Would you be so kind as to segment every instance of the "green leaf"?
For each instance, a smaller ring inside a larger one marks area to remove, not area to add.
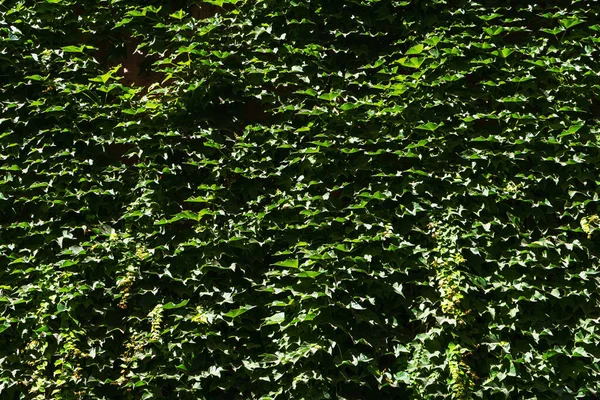
[[[510,363],[509,372],[506,374],[509,376],[514,377],[518,375],[516,368],[516,367],[513,361],[512,360],[508,362]]]
[[[403,58],[397,61],[397,63],[398,63],[405,67],[418,69],[416,68],[418,68],[422,65],[425,60],[425,57],[412,57],[408,58]]]
[[[517,103],[526,102],[528,98],[522,95],[515,95],[513,96],[507,96],[498,100],[499,102],[510,103]]]
[[[424,43],[429,45],[433,47],[437,46],[437,44],[441,41],[441,37],[437,36],[433,36],[429,38],[424,40]]]
[[[212,4],[221,7],[225,4],[230,4],[234,5],[238,3],[241,0],[204,0],[205,3]]]
[[[285,315],[284,311],[279,313],[275,314],[272,316],[265,319],[264,325],[268,325],[281,324],[285,319]]]
[[[582,347],[575,347],[572,352],[572,356],[575,357],[588,357],[591,355]]]
[[[299,264],[298,259],[288,259],[283,261],[277,262],[271,265],[284,267],[291,268],[298,268],[299,266]]]
[[[423,44],[419,44],[417,45],[412,47],[408,50],[406,51],[405,55],[416,55],[421,54],[424,48],[424,46]]]
[[[37,81],[45,81],[48,79],[49,75],[45,76],[45,77],[38,75],[28,75],[30,76],[26,76],[25,79],[29,79]]]
[[[399,83],[398,83],[391,85],[390,88],[392,91],[392,93],[390,94],[398,96],[403,94],[404,93],[408,90],[408,87],[406,85]]]
[[[318,94],[319,93],[314,90],[309,88],[309,89],[304,90],[300,90],[296,91],[296,93],[301,94],[306,94],[313,97],[316,97]]]
[[[340,93],[336,93],[332,92],[331,93],[323,94],[318,97],[320,99],[326,100],[328,101],[332,101],[339,97]]]
[[[580,24],[584,22],[584,21],[577,18],[565,18],[567,19],[563,19],[559,20],[560,24],[565,28],[568,29],[572,27]]]
[[[500,55],[504,58],[506,58],[516,50],[508,48],[504,48],[500,50]]]
[[[313,279],[322,274],[322,272],[316,271],[305,271],[295,274],[296,277],[303,278],[309,278]]]
[[[177,369],[179,369],[187,372],[188,370],[186,366],[184,365],[186,364],[180,364],[175,367]]]
[[[182,20],[186,15],[186,14],[183,10],[179,10],[175,12],[171,14],[170,13],[170,17],[180,20]]]
[[[35,334],[36,333],[48,332],[50,329],[49,330],[48,326],[44,325],[39,328],[34,330]]]
[[[247,305],[245,306],[237,309],[231,310],[225,314],[224,315],[225,317],[229,317],[233,319],[241,315],[254,308],[255,308],[255,306]]]
[[[428,145],[429,141],[425,139],[421,140],[417,143],[412,143],[405,147],[406,150],[420,147],[424,147],[424,146]]]
[[[61,48],[64,51],[70,53],[82,53],[84,48],[84,46],[78,46],[68,45],[70,46],[65,46]]]
[[[504,28],[500,26],[496,26],[498,27],[484,27],[483,29],[487,34],[491,36],[495,36],[498,35],[504,31]]]
[[[425,124],[422,124],[414,128],[423,130],[432,131],[432,132],[436,130],[440,127],[444,125],[444,123],[443,122],[438,124],[435,123],[430,121]]]
[[[162,308],[166,310],[179,308],[183,307],[188,304],[189,300],[185,299],[187,300],[184,300],[179,303],[175,304],[172,302],[170,302],[164,305]]]
[[[567,129],[563,131],[560,135],[561,136],[565,136],[574,134],[578,132],[585,124],[583,123],[579,124],[576,124],[572,125]]]
[[[122,21],[117,22],[113,27],[113,29],[115,29],[128,24],[129,23],[133,21],[133,18],[124,18],[120,20]]]
[[[199,218],[199,214],[194,212],[188,211],[183,211],[175,215],[176,216],[172,219],[180,220],[178,219],[189,219],[197,221]]]
[[[341,110],[346,111],[350,110],[355,109],[362,106],[362,104],[358,103],[345,103],[340,106],[340,108]]]
[[[477,15],[477,17],[485,21],[489,21],[497,18],[502,16],[501,14],[495,13],[490,13],[492,14],[484,15]]]

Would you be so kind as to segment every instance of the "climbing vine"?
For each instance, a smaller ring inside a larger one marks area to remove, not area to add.
[[[598,335],[600,312],[598,231],[600,227],[598,168],[600,164],[599,5],[577,0],[530,3],[511,1],[328,0],[12,1],[0,3],[0,394],[1,399],[417,399],[596,398],[600,389]]]

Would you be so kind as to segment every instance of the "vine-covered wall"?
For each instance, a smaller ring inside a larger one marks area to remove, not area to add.
[[[1,399],[506,399],[594,399],[600,387],[599,218],[600,124],[599,5],[584,1],[520,2],[516,1],[316,0],[107,1],[40,0],[3,2],[0,7],[0,393]]]

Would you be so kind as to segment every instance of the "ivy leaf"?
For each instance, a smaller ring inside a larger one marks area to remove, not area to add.
[[[225,314],[224,315],[225,317],[229,317],[233,319],[234,319],[239,316],[256,307],[251,305],[247,305],[245,306],[237,309],[231,310]]]
[[[270,325],[281,324],[285,319],[285,313],[283,312],[279,312],[281,313],[277,313],[272,316],[265,319],[264,325]]]
[[[516,50],[508,48],[502,48],[499,53],[502,57],[502,58],[506,58],[510,55]]]
[[[425,124],[421,124],[414,128],[417,129],[423,130],[432,131],[433,132],[445,124],[443,122],[438,124],[437,124],[433,122],[428,122]]]
[[[484,32],[491,36],[496,36],[503,32],[504,30],[505,29],[501,26],[498,26],[494,27],[485,27],[483,28]]]
[[[567,18],[565,19],[560,19],[559,21],[562,26],[567,29],[580,24],[584,22],[584,21],[577,18]]]
[[[314,279],[317,277],[322,274],[322,272],[316,271],[305,271],[295,274],[296,277],[303,278],[309,278]]]
[[[189,300],[185,299],[187,300],[180,301],[182,302],[176,304],[172,302],[170,302],[164,305],[162,308],[166,310],[179,308],[183,307],[188,304]]]
[[[422,65],[425,60],[425,57],[411,57],[409,58],[403,58],[397,61],[400,64],[405,67],[417,69]]]
[[[299,268],[299,266],[298,259],[288,259],[283,261],[277,262],[271,265],[278,266],[289,268]]]
[[[406,51],[405,55],[416,55],[421,54],[424,48],[424,46],[423,44],[419,44],[417,45],[412,47],[408,50]]]
[[[580,347],[575,347],[572,352],[572,356],[575,357],[587,357],[591,356],[589,354],[584,348]]]
[[[323,94],[317,97],[320,99],[326,100],[328,101],[332,101],[336,99],[340,96],[340,93],[333,92],[329,93]]]
[[[204,0],[205,3],[211,4],[215,5],[219,7],[223,7],[224,4],[230,4],[235,5],[241,0]]]
[[[183,10],[179,10],[175,12],[171,14],[170,13],[170,17],[180,20],[182,20],[186,15],[186,14]]]
[[[84,47],[85,46],[80,46],[68,45],[70,46],[65,46],[61,48],[64,52],[71,53],[83,53]]]
[[[561,137],[564,136],[572,135],[578,132],[584,125],[583,123],[579,124],[576,124],[572,125],[567,129],[563,131],[560,135]]]

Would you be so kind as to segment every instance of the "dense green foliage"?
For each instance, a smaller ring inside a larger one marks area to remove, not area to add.
[[[594,22],[600,6],[588,1],[496,2],[390,0],[212,0],[200,5],[178,1],[7,0],[0,5],[0,391],[1,399],[289,399],[524,398],[533,399],[595,398],[600,386],[599,196],[600,146],[600,26]]]

